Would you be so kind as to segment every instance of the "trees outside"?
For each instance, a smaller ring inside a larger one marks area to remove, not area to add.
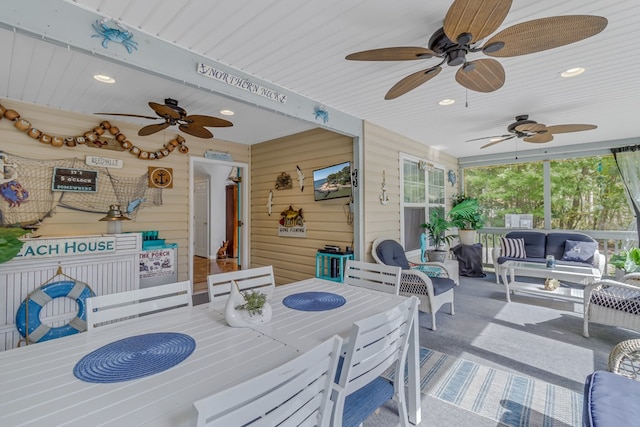
[[[550,162],[552,229],[610,230],[627,230],[633,219],[633,215],[628,205],[622,182],[612,155],[608,155]],[[533,214],[534,228],[544,228],[544,185],[543,162],[528,163],[465,169],[465,193],[471,196],[477,197],[487,218],[486,227],[505,227],[505,214]]]

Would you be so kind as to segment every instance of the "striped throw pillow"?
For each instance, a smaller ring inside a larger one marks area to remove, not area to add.
[[[506,257],[515,258],[526,258],[525,246],[523,238],[516,239],[501,237],[502,256]]]

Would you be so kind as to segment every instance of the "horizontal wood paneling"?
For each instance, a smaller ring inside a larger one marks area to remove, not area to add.
[[[178,268],[179,280],[188,280],[189,193],[189,156],[201,157],[207,149],[230,153],[235,161],[249,162],[249,146],[215,139],[202,139],[183,134],[190,153],[182,154],[176,150],[167,157],[159,160],[142,160],[125,151],[103,150],[80,145],[73,147],[54,147],[40,143],[15,128],[13,123],[3,117],[0,121],[0,150],[14,155],[36,159],[54,159],[77,158],[84,162],[86,155],[99,156],[123,160],[125,166],[121,169],[108,169],[112,175],[120,177],[135,177],[146,174],[149,166],[173,168],[173,189],[162,189],[162,205],[145,207],[139,210],[134,221],[123,221],[123,231],[159,230],[159,237],[169,242],[178,244]],[[51,135],[66,136],[80,135],[98,125],[105,117],[81,115],[20,102],[0,100],[4,107],[14,109],[35,127]],[[104,207],[104,213],[88,213],[60,207],[55,208],[51,217],[45,218],[35,234],[44,237],[101,234],[106,232],[106,223],[98,221],[106,214],[108,203]],[[144,150],[156,151],[179,133],[173,128],[145,137],[138,136],[137,131],[142,125],[120,122],[116,116],[107,118],[111,124],[119,127],[132,143]],[[0,203],[6,203],[3,198]]]
[[[364,122],[364,165],[363,169],[364,193],[363,209],[364,213],[364,244],[367,261],[374,262],[371,252],[371,243],[378,237],[400,238],[400,152],[406,153],[444,166],[446,171],[452,169],[457,172],[457,159],[412,140],[398,135],[372,123]],[[389,201],[386,205],[382,205],[379,200],[384,170],[385,174],[386,187]],[[445,189],[448,204],[451,195],[458,191],[458,184],[454,188],[447,183]]]
[[[251,266],[273,265],[276,282],[282,284],[315,276],[315,258],[317,250],[327,244],[333,244],[342,247],[353,246],[353,226],[348,224],[344,211],[349,200],[345,198],[316,202],[313,198],[313,170],[347,161],[353,161],[353,142],[352,138],[321,129],[317,129],[285,137],[252,146],[251,155]],[[278,229],[281,212],[290,205],[297,209],[302,208],[306,226],[306,238],[278,237]],[[292,176],[293,188],[285,190],[275,190],[276,177],[282,172],[286,172]],[[304,192],[300,191],[295,165],[299,165],[306,178]],[[269,190],[273,190],[273,200],[272,215],[268,215],[266,206]]]

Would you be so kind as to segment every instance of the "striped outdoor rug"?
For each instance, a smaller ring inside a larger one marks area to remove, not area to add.
[[[583,394],[524,376],[506,372],[425,348],[421,348],[421,392],[508,426],[528,427],[580,427],[582,423]]]

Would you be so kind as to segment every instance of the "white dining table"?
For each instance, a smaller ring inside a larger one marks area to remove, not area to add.
[[[395,306],[401,297],[316,279],[311,279],[277,287],[272,295],[273,317],[269,324],[248,328],[233,328],[228,326],[219,307],[206,304],[158,313],[98,328],[91,331],[0,352],[0,426],[96,426],[100,425],[117,426],[190,426],[195,424],[196,413],[193,402],[274,368],[336,334],[346,337],[354,321]],[[74,377],[73,368],[85,355],[117,340],[155,332],[176,332],[188,335],[195,340],[196,346],[192,354],[180,363],[162,372],[129,381],[110,383],[89,383]],[[326,311],[310,312],[294,310],[284,306],[281,301],[288,295],[311,290],[336,293],[345,297],[346,303],[341,307]],[[417,331],[413,327],[409,356],[409,382],[408,403],[412,424],[420,423],[419,374]]]

